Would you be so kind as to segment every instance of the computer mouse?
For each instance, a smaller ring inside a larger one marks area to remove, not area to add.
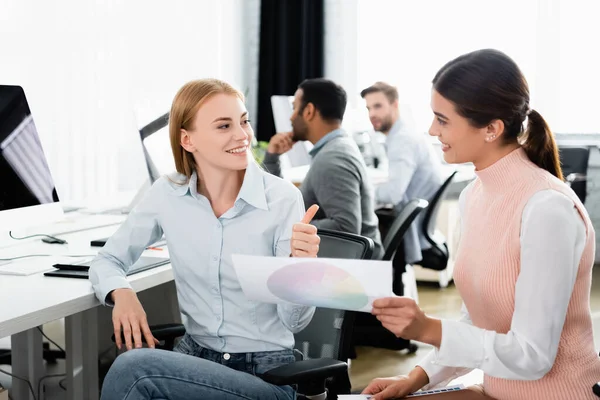
[[[66,244],[67,242],[66,240],[54,237],[45,237],[41,239],[43,242],[51,244]]]

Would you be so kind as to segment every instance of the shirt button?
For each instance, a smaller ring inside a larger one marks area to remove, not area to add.
[[[213,261],[217,261],[218,257],[217,256],[213,256]]]
[[[225,360],[229,360],[231,357],[229,353],[225,353],[224,352],[223,357]]]
[[[218,288],[217,287],[213,287],[213,291],[214,293],[218,293]]]
[[[216,226],[217,229],[220,229],[221,228],[221,224],[219,223],[217,223]]]

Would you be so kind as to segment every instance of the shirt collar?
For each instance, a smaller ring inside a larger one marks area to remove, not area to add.
[[[240,199],[249,204],[259,209],[268,210],[268,206],[265,191],[264,176],[265,172],[261,170],[255,161],[249,160],[242,186],[238,195],[236,202]],[[177,196],[186,196],[188,193],[197,198],[197,186],[198,180],[196,171],[194,171],[186,184],[182,182],[186,179],[183,175],[179,174],[169,178],[173,184],[173,194]]]
[[[242,186],[238,195],[238,199],[241,199],[254,207],[259,209],[268,210],[268,207],[265,190],[264,175],[265,173],[254,160],[249,160],[248,167],[247,167]]]
[[[402,131],[404,127],[404,123],[402,122],[401,118],[398,118],[398,119],[392,126],[388,134],[388,136],[391,136],[396,134]]]
[[[344,129],[338,128],[328,133],[319,140],[315,144],[308,154],[312,157],[315,157],[318,152],[329,142],[334,139],[341,136],[345,135]]]

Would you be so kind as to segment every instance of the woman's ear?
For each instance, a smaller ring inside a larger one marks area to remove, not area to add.
[[[180,133],[180,143],[183,148],[187,151],[191,153],[195,152],[195,148],[191,140],[190,133],[186,130],[181,128]]]
[[[499,139],[504,132],[504,124],[501,119],[494,120],[487,126],[485,136],[485,141],[490,143],[495,141]]]

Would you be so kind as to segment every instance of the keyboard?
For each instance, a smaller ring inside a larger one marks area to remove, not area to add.
[[[19,230],[18,233],[19,236],[24,236],[32,234],[42,234],[57,235],[83,231],[107,226],[118,225],[125,221],[126,216],[122,215],[102,215],[90,214],[90,215],[74,213],[70,213],[65,215],[64,219],[60,221],[48,224],[28,228],[26,233]]]

